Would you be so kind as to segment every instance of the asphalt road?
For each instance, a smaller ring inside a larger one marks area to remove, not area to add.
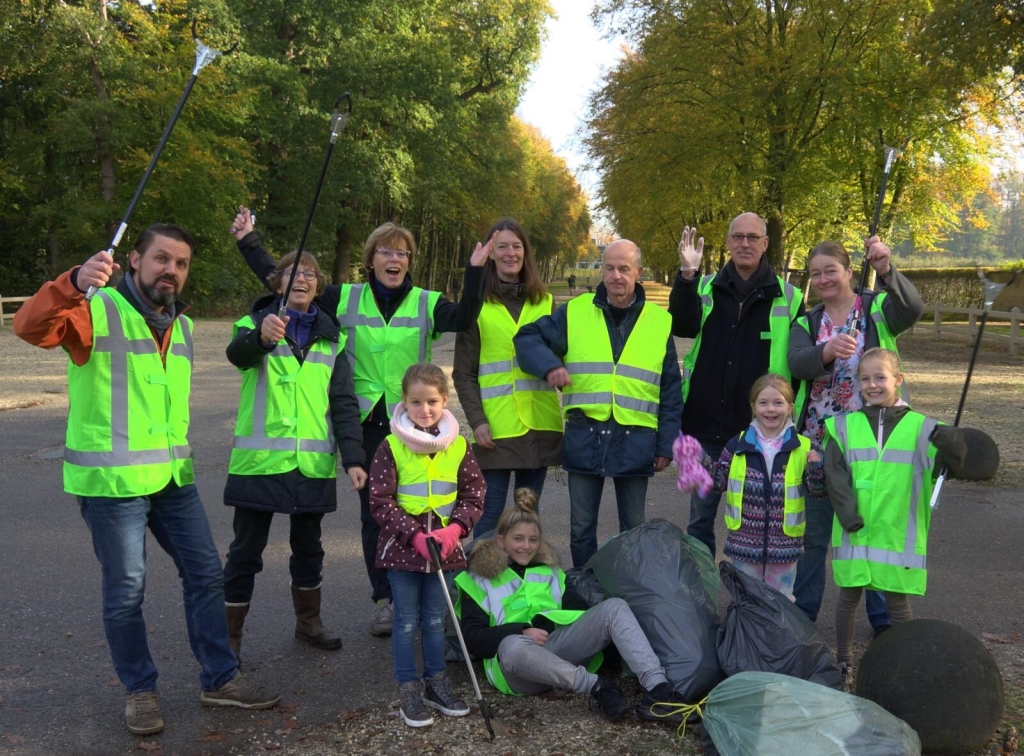
[[[139,752],[140,742],[123,727],[123,690],[114,675],[103,634],[100,615],[100,572],[74,498],[62,492],[60,455],[67,411],[51,404],[0,413],[0,754],[106,754]],[[187,644],[179,582],[172,563],[151,538],[145,613],[153,653],[161,673],[159,691],[167,727],[164,734],[145,743],[158,742],[165,754],[250,752],[254,733],[286,730],[293,715],[303,725],[338,721],[339,714],[398,700],[391,672],[389,641],[369,635],[370,595],[359,546],[358,499],[339,482],[339,511],[325,519],[324,619],[344,637],[341,652],[319,652],[293,640],[293,617],[289,592],[287,522],[281,517],[272,532],[247,625],[243,652],[247,672],[283,692],[287,709],[267,712],[201,709],[198,666]],[[929,595],[913,602],[915,615],[955,621],[973,633],[1010,634],[1024,628],[1024,564],[1018,552],[1024,527],[1022,492],[951,483],[931,529]],[[221,502],[237,400],[238,374],[224,361],[210,360],[198,365],[192,395],[192,446],[196,453],[197,481],[222,555],[231,540],[231,510]],[[565,481],[552,470],[542,500],[547,536],[568,559],[568,502]],[[688,500],[678,493],[671,468],[650,481],[648,515],[686,525]],[[827,642],[833,643],[835,587],[829,586],[818,626]],[[611,536],[616,522],[611,485],[606,488],[600,538]],[[453,339],[448,336],[435,346],[435,361],[450,368]],[[862,613],[857,638],[866,639],[870,632]]]

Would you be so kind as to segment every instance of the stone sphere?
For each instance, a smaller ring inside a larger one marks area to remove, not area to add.
[[[963,467],[957,478],[963,480],[979,481],[990,480],[996,476],[1000,462],[1000,455],[998,447],[994,440],[986,433],[979,429],[963,427],[963,430],[967,453]]]
[[[939,756],[958,756],[984,747],[994,734],[1001,721],[1004,703],[1003,681],[995,659],[977,638],[958,626],[940,620],[921,619],[894,625],[891,629],[874,640],[856,670],[856,694],[878,704],[910,725],[919,734],[923,753]]]

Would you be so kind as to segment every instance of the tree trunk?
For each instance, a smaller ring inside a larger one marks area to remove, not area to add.
[[[351,255],[351,235],[348,225],[336,228],[336,241],[334,251],[334,256],[332,276],[332,282],[336,284],[347,283],[350,279]]]

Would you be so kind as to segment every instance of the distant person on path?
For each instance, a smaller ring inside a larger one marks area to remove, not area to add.
[[[483,507],[485,481],[454,416],[446,409],[448,400],[447,377],[437,365],[421,363],[408,368],[402,382],[402,401],[391,418],[391,433],[379,447],[372,462],[369,482],[372,513],[381,528],[375,565],[385,570],[395,599],[392,639],[393,667],[401,698],[399,713],[407,726],[417,728],[433,724],[428,706],[448,716],[465,716],[471,709],[454,692],[446,670],[444,629],[447,601],[426,541],[435,540],[449,590],[451,586],[451,572],[466,566],[460,540],[468,536]],[[423,675],[418,674],[414,647],[418,627],[423,661]]]
[[[476,325],[456,335],[453,379],[465,415],[474,435],[473,450],[488,486],[483,513],[473,532],[478,537],[493,530],[506,504],[511,480],[515,475],[515,488],[528,487],[540,497],[549,466],[562,465],[562,415],[558,391],[543,380],[522,370],[515,358],[513,337],[520,327],[552,313],[553,298],[545,289],[524,228],[512,218],[499,220],[486,234],[494,240],[491,256],[484,267],[484,303]]]
[[[500,515],[495,538],[486,540],[472,551],[466,571],[456,577],[460,597],[456,609],[470,655],[482,659],[488,680],[503,694],[536,695],[555,687],[588,696],[608,720],[615,721],[626,713],[631,706],[613,678],[596,675],[603,650],[613,643],[639,681],[644,695],[636,713],[640,718],[678,724],[682,717],[670,713],[685,702],[669,683],[666,674],[628,604],[620,598],[609,598],[590,608],[567,581],[553,549],[542,537],[540,520],[536,512],[536,496],[529,488],[515,491],[515,505]]]
[[[679,245],[680,267],[669,300],[673,336],[695,339],[683,362],[683,432],[696,438],[711,457],[718,459],[727,442],[749,426],[752,418],[748,395],[755,381],[769,371],[790,379],[787,357],[792,322],[804,312],[802,293],[775,273],[764,256],[769,243],[764,219],[749,211],[732,219],[725,241],[731,258],[718,273],[698,278],[705,240],[695,240],[696,228],[685,228]],[[688,533],[703,542],[715,555],[715,526],[720,495],[714,494],[702,498],[696,491],[691,497]]]
[[[641,271],[641,252],[633,242],[623,239],[608,244],[602,258],[603,281],[595,294],[583,294],[558,308],[553,314],[523,326],[513,340],[521,368],[562,390],[562,405],[566,413],[563,448],[570,503],[570,547],[574,567],[582,567],[597,550],[597,524],[605,478],[613,478],[621,532],[644,523],[648,479],[671,463],[672,445],[679,432],[682,406],[679,366],[671,333],[671,318],[663,308],[646,301],[644,287],[637,282]]]
[[[224,495],[224,504],[235,507],[233,522],[234,537],[225,564],[225,605],[231,645],[239,659],[245,621],[275,512],[289,515],[291,594],[296,617],[295,638],[326,651],[341,649],[342,639],[322,626],[321,613],[323,553],[320,525],[325,514],[337,510],[337,450],[341,455],[353,491],[363,488],[367,477],[358,406],[352,383],[352,372],[339,339],[339,326],[333,314],[312,303],[326,283],[321,269],[314,256],[303,251],[283,321],[277,317],[296,257],[294,251],[280,259],[270,282],[276,293],[257,300],[250,313],[236,322],[226,356],[242,373],[241,395]]]
[[[924,595],[927,584],[927,539],[931,516],[930,499],[934,480],[944,463],[954,475],[961,470],[967,452],[962,430],[914,412],[899,396],[903,378],[897,353],[875,347],[863,353],[858,366],[859,387],[865,404],[857,411],[828,418],[825,422],[825,480],[835,515],[831,538],[833,575],[840,592],[836,608],[837,659],[845,684],[852,678],[853,642],[856,613],[863,590],[885,591],[887,605],[895,623],[912,620],[909,595]]]
[[[409,366],[432,359],[432,343],[441,333],[467,330],[477,321],[482,303],[482,270],[494,244],[492,238],[476,245],[465,272],[461,299],[456,305],[439,293],[414,286],[411,273],[417,247],[412,232],[388,221],[372,231],[363,246],[364,283],[327,286],[316,300],[317,306],[337,316],[341,326],[361,415],[364,454],[371,461],[381,443],[388,435],[394,409],[401,400],[401,381]],[[369,489],[365,486],[359,492],[362,548],[374,609],[369,622],[372,635],[389,636],[393,625],[392,591],[385,572],[373,566],[380,529],[370,512]],[[241,206],[231,228],[244,259],[263,284],[277,266],[254,231],[249,210]]]
[[[575,274],[572,274],[568,277],[567,282],[571,296],[575,294],[576,283],[577,281]]]
[[[222,566],[194,480],[191,448],[188,443],[189,399],[193,361],[192,324],[178,298],[188,276],[195,246],[192,236],[171,224],[154,224],[143,232],[129,257],[130,270],[114,288],[103,288],[118,266],[104,250],[42,287],[14,316],[15,333],[29,343],[45,348],[62,347],[67,353],[69,410],[63,470],[65,491],[76,496],[102,570],[103,623],[115,670],[126,691],[125,717],[128,730],[137,735],[157,734],[165,728],[156,693],[157,671],[149,650],[147,629],[142,610],[146,577],[146,527],[174,562],[182,581],[186,622],[192,651],[201,665],[201,705],[263,709],[273,707],[281,700],[241,674],[237,660],[229,645],[225,616]],[[83,293],[92,285],[101,289],[88,304]]]
[[[859,356],[869,349],[879,346],[897,352],[896,337],[919,320],[924,311],[924,303],[913,284],[892,265],[890,248],[874,236],[864,242],[868,262],[876,272],[880,291],[855,291],[850,256],[839,242],[825,241],[817,245],[808,256],[807,265],[812,290],[822,301],[796,321],[791,331],[788,362],[794,377],[801,380],[797,409],[797,428],[818,448],[822,447],[828,418],[856,411],[863,406],[858,374]],[[807,501],[807,526],[804,555],[799,562],[794,590],[797,604],[812,621],[816,620],[825,589],[827,549],[832,528],[833,512],[828,499],[811,496]],[[882,594],[866,591],[867,616],[876,635],[888,629],[892,622]],[[849,331],[848,322],[858,298],[862,298],[860,320]],[[900,393],[906,398],[905,384]]]

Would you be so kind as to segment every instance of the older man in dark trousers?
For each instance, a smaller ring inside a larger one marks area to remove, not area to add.
[[[553,313],[522,327],[513,340],[520,367],[528,373],[544,377],[551,386],[561,389],[566,418],[563,447],[570,499],[570,548],[574,567],[581,567],[597,551],[597,522],[605,477],[614,479],[621,532],[643,524],[648,479],[671,462],[672,444],[679,431],[682,404],[680,371],[671,332],[671,318],[662,307],[646,301],[644,288],[638,281],[642,269],[640,248],[623,238],[606,246],[602,260],[603,281],[595,293],[579,295]]]

